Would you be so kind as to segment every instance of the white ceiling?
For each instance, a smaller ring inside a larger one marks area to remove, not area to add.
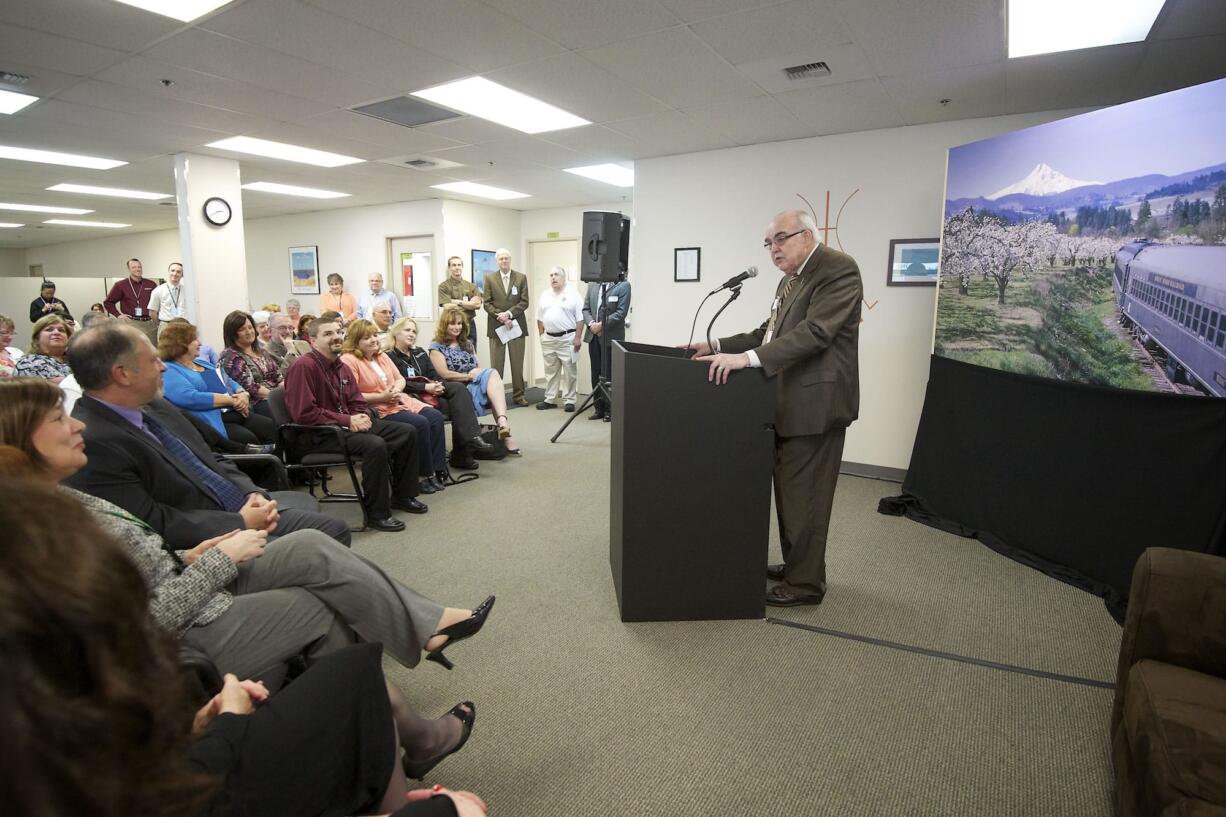
[[[254,136],[358,156],[372,162],[329,170],[259,158],[241,158],[243,181],[273,181],[349,192],[353,197],[325,202],[246,191],[243,203],[248,217],[440,197],[430,184],[464,179],[517,189],[533,196],[502,205],[516,210],[613,200],[630,192],[561,172],[561,168],[869,129],[1032,111],[1109,105],[1226,76],[1226,1],[1170,0],[1147,42],[1007,61],[1003,0],[298,0],[237,0],[190,26],[108,0],[0,0],[0,70],[30,75],[27,85],[5,87],[42,97],[42,101],[0,121],[0,143],[100,155],[131,163],[111,171],[93,171],[0,160],[0,200],[95,208],[87,218],[132,223],[131,232],[174,227],[175,207],[44,191],[60,181],[173,192],[172,156],[181,150],[233,156],[202,145],[230,135]],[[355,114],[349,108],[477,73],[593,120],[591,126],[533,136],[469,117],[408,129]],[[117,232],[41,225],[38,217],[0,211],[0,219],[40,226],[0,231],[0,247],[36,246]],[[462,167],[429,173],[378,162],[419,153],[460,162]],[[781,78],[780,66],[827,60],[833,72],[829,78],[790,83]]]

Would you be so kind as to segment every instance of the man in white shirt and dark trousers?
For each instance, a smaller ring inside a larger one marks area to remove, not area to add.
[[[186,298],[182,290],[181,283],[184,273],[183,265],[179,262],[172,262],[168,267],[167,280],[156,287],[150,296],[149,303],[149,311],[151,316],[158,321],[158,334],[168,321],[181,317],[187,318]]]
[[[574,412],[577,395],[577,359],[582,343],[583,317],[582,313],[583,301],[576,291],[566,284],[566,271],[560,266],[555,266],[550,272],[550,289],[541,295],[536,315],[547,382],[545,397],[537,406],[538,411],[556,407],[552,401],[562,392],[566,412]]]

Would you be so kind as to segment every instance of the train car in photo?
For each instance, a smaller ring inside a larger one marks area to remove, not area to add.
[[[1186,382],[1197,386],[1213,396],[1226,397],[1226,245],[1170,245],[1141,240],[1128,243],[1117,252],[1113,276],[1113,288],[1123,324],[1137,331],[1143,341],[1159,346],[1167,354],[1167,373],[1174,382]]]

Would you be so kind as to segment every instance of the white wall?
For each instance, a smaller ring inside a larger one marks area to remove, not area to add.
[[[471,272],[472,249],[495,250],[506,247],[512,254],[512,269],[521,270],[526,257],[517,249],[521,246],[520,235],[520,212],[459,201],[443,200],[442,205],[444,232],[443,249],[436,267],[439,275],[445,275],[447,258],[454,255],[462,257],[466,271]],[[485,364],[491,360],[486,332],[485,312],[481,310],[477,317],[477,346],[479,359]],[[509,359],[502,375],[510,382]],[[529,292],[530,304],[533,295]],[[431,323],[430,332],[435,327]]]
[[[25,249],[25,265],[43,264],[43,275],[52,280],[74,277],[97,278],[118,278],[127,276],[126,261],[133,257],[141,259],[147,277],[152,279],[163,278],[170,263],[181,259],[178,228],[49,245]]]
[[[28,273],[25,261],[26,253],[25,249],[0,249],[0,277],[26,277]]]
[[[845,208],[838,228],[843,249],[859,261],[866,299],[859,349],[861,389],[860,419],[848,430],[844,460],[901,470],[907,467],[924,396],[933,325],[935,288],[885,286],[889,240],[940,235],[947,148],[1065,116],[1051,112],[846,134],[655,159],[637,161],[630,273],[635,311],[632,336],[635,341],[662,344],[684,343],[697,305],[705,294],[748,266],[757,265],[760,275],[746,283],[742,297],[725,311],[712,334],[716,337],[755,328],[766,318],[779,274],[761,245],[767,223],[779,210],[804,207],[800,193],[815,206],[819,227],[825,220],[825,191],[831,190],[830,225],[846,196],[860,188]],[[673,282],[673,248],[701,246],[701,283]],[[724,298],[712,296],[699,319],[698,337]]]

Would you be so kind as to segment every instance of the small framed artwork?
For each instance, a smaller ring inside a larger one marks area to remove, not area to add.
[[[896,239],[890,241],[887,286],[935,286],[938,280],[938,268],[940,244],[940,238],[925,238],[921,239]]]
[[[291,274],[291,294],[320,294],[320,276],[318,262],[318,246],[313,246],[289,247]]]
[[[701,248],[696,247],[688,248],[674,248],[674,282],[700,282],[700,268]]]
[[[497,264],[495,259],[496,251],[491,251],[474,249],[471,253],[472,258],[470,279],[479,292],[483,290],[484,275],[497,269]]]

